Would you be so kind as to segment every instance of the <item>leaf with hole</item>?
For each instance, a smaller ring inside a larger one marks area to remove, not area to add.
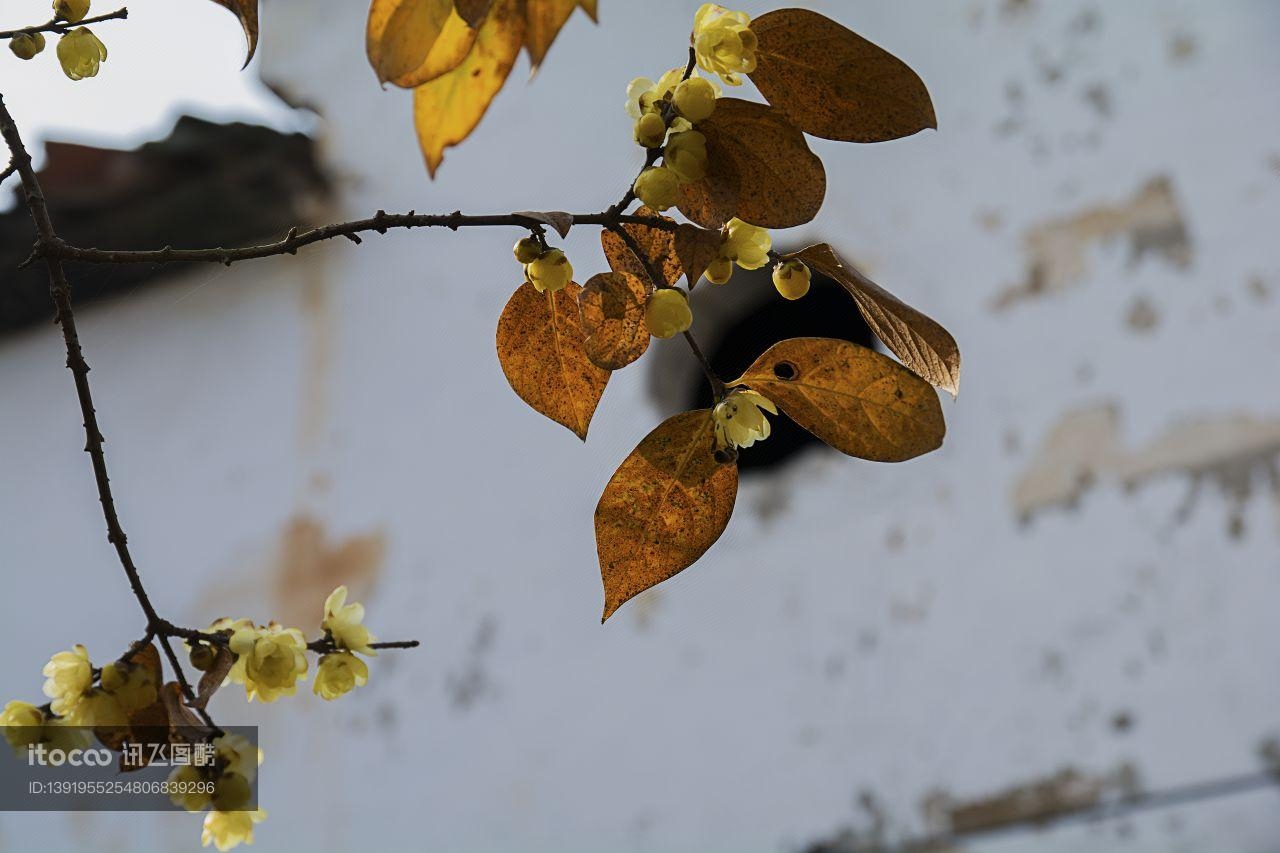
[[[905,365],[926,380],[956,396],[958,392],[961,362],[957,341],[941,325],[877,285],[840,257],[829,244],[823,243],[807,247],[786,257],[800,259],[819,272],[840,283],[853,298],[860,312],[870,328]]]
[[[650,290],[645,281],[629,273],[614,272],[593,275],[583,287],[578,299],[581,313],[581,324],[584,335],[583,348],[589,360],[596,365],[607,370],[620,369],[640,358],[649,347],[651,336],[645,322],[645,309]]]
[[[722,239],[721,231],[701,228],[694,225],[682,224],[676,229],[674,246],[676,255],[688,281],[689,288],[693,289],[709,265],[718,257]]]
[[[682,268],[676,252],[674,231],[638,223],[628,223],[620,226],[636,245],[642,255],[638,256],[614,230],[607,228],[601,230],[601,244],[607,261],[612,271],[629,273],[647,282],[651,281],[650,269],[659,276],[665,285],[674,285],[682,273]],[[642,205],[634,212],[637,216],[658,218],[671,222],[674,228],[674,221]]]
[[[704,178],[682,185],[678,207],[690,220],[705,228],[718,228],[734,216],[763,228],[787,228],[807,223],[817,215],[825,196],[826,178],[822,162],[809,148],[802,132],[780,111],[767,105],[730,98],[719,98],[714,113],[696,127],[706,138],[708,165]]]
[[[244,67],[248,65],[255,54],[259,36],[259,19],[258,0],[212,0],[216,3],[233,12],[240,22],[245,34],[248,46]]]
[[[748,75],[767,100],[787,115],[800,129],[815,136],[841,141],[879,142],[908,136],[938,126],[931,98],[921,78],[900,59],[825,16],[808,10],[792,8],[772,11],[752,20],[751,29],[758,39],[756,69]]]
[[[797,338],[782,341],[769,348],[734,384],[744,384],[768,397],[800,426],[839,451],[855,457],[882,462],[905,461],[940,447],[946,430],[938,395],[928,383],[890,358],[847,341],[825,338]]]
[[[590,422],[610,376],[609,372],[592,363],[586,355],[578,305],[580,286],[572,282],[560,291],[540,293],[526,281],[514,293],[499,318],[496,339],[497,351],[503,372],[514,391],[535,410],[567,427],[585,441]]]
[[[497,0],[477,33],[475,44],[457,67],[414,89],[414,123],[429,173],[433,178],[442,161],[444,150],[465,140],[479,123],[491,102],[505,82],[517,57],[524,34],[524,18],[521,0]]]
[[[627,600],[687,568],[712,546],[723,532],[731,516],[737,492],[738,474],[735,463],[719,463],[714,456],[713,426],[710,409],[687,412],[669,418],[647,435],[614,473],[600,499],[595,512],[596,541],[605,594],[604,622]]]

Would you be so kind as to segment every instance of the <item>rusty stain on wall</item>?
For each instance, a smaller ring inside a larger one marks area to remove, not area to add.
[[[1084,281],[1089,275],[1089,253],[1095,247],[1123,239],[1129,246],[1129,266],[1134,266],[1147,254],[1155,255],[1178,269],[1188,269],[1193,259],[1191,242],[1169,176],[1158,176],[1149,181],[1129,199],[1115,204],[1098,205],[1068,216],[1054,219],[1035,225],[1023,236],[1028,268],[1024,280],[1009,287],[996,298],[996,310],[1007,309],[1026,299],[1064,291]]]
[[[288,625],[318,625],[326,597],[337,586],[345,584],[349,590],[349,600],[364,601],[373,591],[384,561],[386,547],[385,534],[381,531],[352,536],[339,541],[330,539],[322,524],[311,516],[297,515],[286,523],[275,550],[273,577],[274,615]]]
[[[1050,431],[1034,459],[1020,476],[1013,491],[1014,510],[1023,520],[1051,507],[1075,507],[1083,494],[1101,480],[1111,480],[1127,488],[1135,488],[1157,477],[1180,473],[1191,480],[1188,495],[1178,512],[1179,520],[1186,518],[1205,483],[1212,483],[1231,502],[1230,532],[1243,533],[1243,509],[1260,477],[1268,486],[1273,497],[1280,501],[1280,419],[1262,419],[1243,414],[1204,417],[1176,424],[1145,446],[1126,450],[1121,439],[1119,409],[1114,403],[1105,403],[1067,412]]]

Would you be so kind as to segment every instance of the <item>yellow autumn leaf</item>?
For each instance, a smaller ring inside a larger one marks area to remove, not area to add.
[[[525,23],[522,0],[497,0],[479,30],[473,47],[458,67],[414,89],[414,119],[418,137],[430,174],[433,178],[443,158],[444,149],[463,142],[479,123],[493,98],[502,87],[514,64],[524,37]]]
[[[617,469],[602,494],[595,513],[596,542],[605,595],[604,622],[627,600],[687,568],[712,546],[726,528],[736,500],[738,480],[737,463],[716,461],[713,424],[710,410],[703,409],[672,416],[650,432]]]
[[[572,13],[579,5],[579,0],[526,0],[526,23],[525,46],[529,56],[532,68],[536,71],[545,57],[550,47]],[[583,7],[594,21],[594,8]]]
[[[456,16],[451,0],[372,0],[366,28],[366,52],[380,83],[402,79],[423,65],[451,15]]]
[[[590,422],[610,376],[610,372],[592,363],[586,355],[578,304],[580,286],[572,282],[559,291],[540,293],[528,281],[514,292],[500,316],[496,337],[497,352],[503,372],[514,391],[535,410],[567,427],[585,441]]]
[[[212,0],[216,3],[232,11],[238,18],[244,31],[248,45],[248,50],[244,65],[247,66],[254,56],[259,36],[258,7],[258,0]]]
[[[837,450],[855,457],[882,462],[904,461],[936,449],[943,441],[945,425],[938,395],[925,381],[890,358],[847,341],[825,338],[795,338],[781,341],[771,347],[731,385],[744,384],[766,396],[799,425]]]

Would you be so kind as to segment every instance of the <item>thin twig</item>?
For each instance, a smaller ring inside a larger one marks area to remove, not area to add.
[[[7,31],[0,31],[0,40],[12,38],[19,35],[47,32],[65,34],[79,27],[111,20],[121,19],[127,19],[129,13],[127,8],[122,8],[113,12],[81,20],[73,23],[58,19],[54,19],[44,24]]]

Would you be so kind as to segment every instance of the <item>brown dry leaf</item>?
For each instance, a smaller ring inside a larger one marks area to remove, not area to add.
[[[805,9],[789,8],[769,12],[751,21],[751,29],[758,38],[757,67],[749,76],[767,100],[783,112],[805,132],[828,139],[858,142],[876,142],[904,137],[937,126],[933,105],[924,83],[912,69],[896,57],[827,17]]]
[[[693,289],[709,265],[718,255],[722,240],[721,231],[704,229],[693,225],[681,224],[675,234],[675,252],[688,281],[689,289]]]
[[[862,273],[839,257],[829,245],[822,242],[786,256],[800,259],[816,270],[840,283],[852,296],[860,312],[870,327],[892,352],[908,367],[926,380],[956,396],[958,392],[961,362],[957,341],[940,324],[905,303],[867,278]]]
[[[461,18],[472,28],[478,28],[493,4],[493,0],[454,0],[455,9]]]
[[[152,683],[159,687],[162,677],[162,665],[159,651],[154,644],[149,644],[124,659],[131,665],[143,667],[151,673]],[[129,736],[129,728],[125,726],[96,726],[93,733],[103,745],[110,749],[119,750]],[[142,714],[148,710],[144,708],[135,713]]]
[[[497,0],[478,32],[474,45],[458,67],[414,89],[414,118],[418,137],[430,174],[433,178],[443,158],[444,150],[463,141],[479,123],[493,98],[502,87],[516,59],[524,34],[524,18],[521,0]]]
[[[913,458],[940,447],[946,430],[938,395],[929,384],[890,358],[847,341],[824,338],[797,338],[782,341],[769,348],[734,384],[745,384],[769,398],[799,425],[842,453],[872,461],[895,462]]]
[[[527,0],[525,46],[529,56],[532,68],[536,72],[558,34],[579,4],[579,0]],[[586,8],[588,15],[595,21],[594,9]]]
[[[674,231],[636,223],[629,223],[621,226],[642,252],[644,257],[638,257],[623,238],[612,230],[606,228],[601,231],[602,248],[612,271],[630,273],[648,283],[651,279],[650,270],[662,277],[664,283],[669,286],[678,281],[682,271],[675,249]],[[674,224],[673,220],[661,215],[645,206],[640,206],[633,215],[660,218]]]
[[[596,541],[605,594],[603,622],[630,598],[689,567],[721,536],[733,511],[738,485],[737,464],[716,462],[711,410],[685,412],[668,419],[647,435],[616,471],[602,494],[595,513]]]
[[[254,57],[259,36],[258,7],[258,0],[212,0],[216,3],[232,11],[237,17],[242,25],[248,44],[248,50],[244,66],[245,68]]]
[[[563,238],[567,236],[574,222],[572,214],[561,211],[516,211],[514,215],[523,217],[550,226]]]
[[[227,675],[237,659],[236,655],[226,646],[219,646],[216,651],[212,666],[202,674],[196,692],[195,701],[192,707],[199,708],[206,708],[208,702],[225,681]]]
[[[585,441],[590,421],[609,379],[609,372],[595,365],[587,358],[578,305],[580,286],[573,282],[556,293],[540,293],[526,281],[514,293],[501,314],[497,330],[497,350],[502,369],[513,390],[534,409],[568,428]]]
[[[810,151],[801,131],[778,110],[767,105],[730,98],[720,98],[712,115],[698,124],[697,130],[707,138],[708,168],[705,178],[683,185],[679,208],[690,220],[706,228],[718,228],[734,216],[764,228],[787,228],[807,223],[815,217],[825,197],[826,179],[822,161]]]
[[[598,23],[598,4],[597,0],[579,0],[579,4],[584,11],[592,21]]]
[[[409,80],[427,60],[451,16],[457,17],[451,0],[372,0],[366,28],[366,50],[368,58],[380,82]]]
[[[626,272],[594,274],[583,287],[579,297],[582,329],[585,335],[583,346],[588,359],[598,366],[607,370],[620,369],[640,358],[649,347],[651,336],[645,323],[645,308],[650,290],[646,280]]]

